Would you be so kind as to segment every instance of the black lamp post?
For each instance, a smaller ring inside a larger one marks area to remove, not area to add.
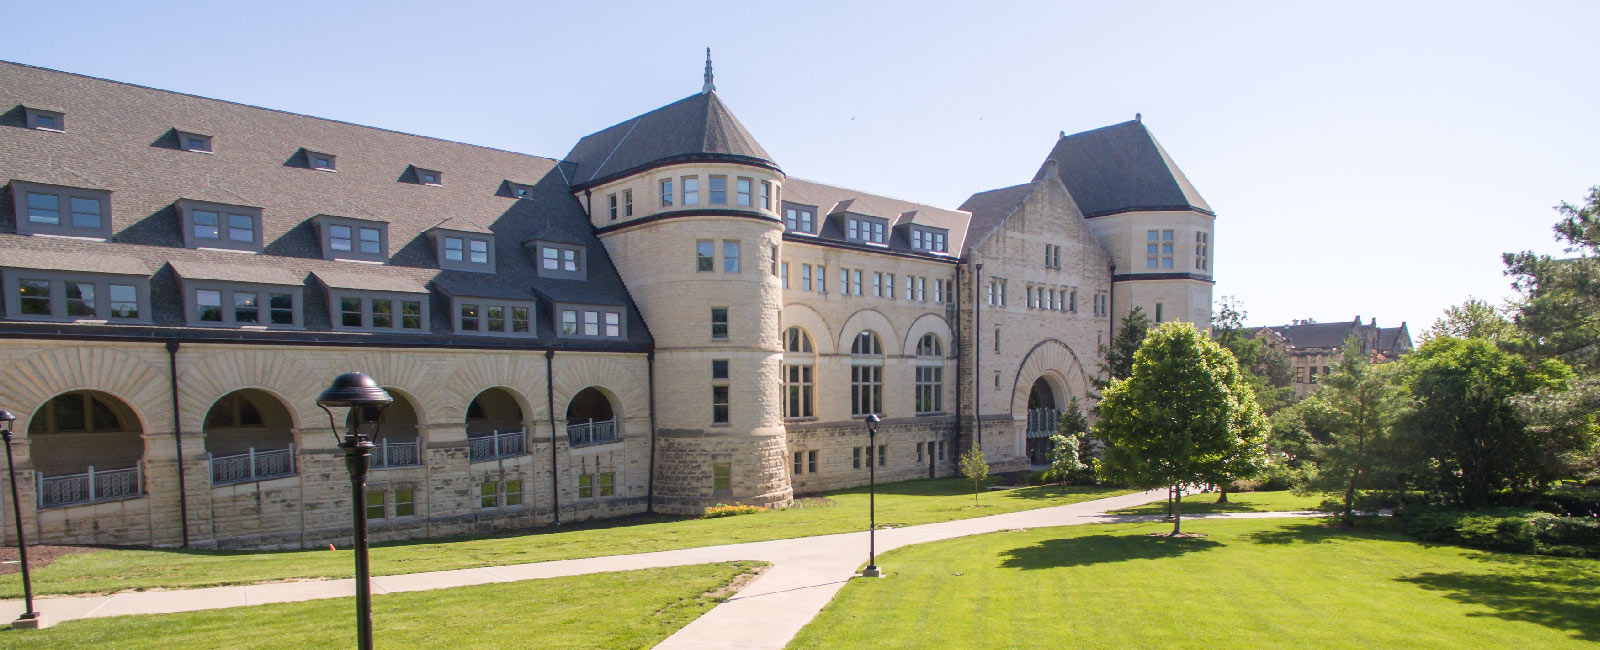
[[[329,407],[354,409],[348,431],[338,446],[344,450],[346,463],[351,479],[354,534],[358,636],[358,647],[362,650],[371,650],[373,646],[372,633],[370,581],[366,513],[366,479],[370,467],[371,451],[374,447],[371,437],[360,433],[361,416],[365,407],[379,407],[378,415],[374,417],[374,429],[381,416],[382,409],[392,403],[393,398],[368,375],[358,372],[347,372],[336,377],[331,385],[318,397],[317,404],[329,415],[331,428],[337,440],[339,431]]]
[[[882,572],[875,562],[875,470],[878,454],[875,438],[880,418],[875,414],[868,414],[865,419],[869,432],[869,452],[867,456],[869,463],[869,563],[862,573],[863,577],[882,577]]]
[[[25,612],[12,624],[12,628],[27,629],[36,629],[46,627],[45,620],[42,615],[34,610],[27,552],[23,529],[22,518],[11,443],[13,434],[12,427],[15,417],[8,410],[0,409],[0,435],[4,439],[13,507],[13,516],[25,597]]]

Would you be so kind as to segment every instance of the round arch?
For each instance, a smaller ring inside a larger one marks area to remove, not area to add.
[[[184,408],[181,415],[183,430],[187,432],[203,431],[208,409],[226,395],[247,388],[265,392],[283,404],[291,421],[288,426],[297,429],[318,428],[315,417],[322,415],[315,403],[315,397],[331,378],[319,376],[292,357],[272,350],[225,350],[207,353],[195,353],[198,359],[180,358],[179,399]]]
[[[469,437],[497,432],[520,431],[524,429],[528,411],[526,399],[514,390],[504,386],[495,386],[483,390],[470,399],[464,415],[465,427]]]
[[[5,366],[6,377],[28,377],[28,381],[0,382],[0,404],[16,405],[14,431],[25,437],[32,428],[32,420],[49,400],[62,393],[80,390],[98,391],[116,398],[129,407],[142,431],[171,431],[173,426],[168,388],[168,377],[165,370],[130,354],[108,347],[72,347],[42,351],[17,360]]]
[[[1090,397],[1090,376],[1077,354],[1063,341],[1054,338],[1038,342],[1025,356],[1013,380],[1012,398],[1010,404],[1010,414],[1014,416],[1027,410],[1029,396],[1035,382],[1043,377],[1056,393],[1057,408],[1062,408],[1075,396],[1080,398],[1080,406],[1087,409],[1089,404],[1082,403]]]
[[[259,451],[287,449],[293,442],[292,430],[297,425],[285,400],[270,391],[258,388],[241,388],[220,397],[208,405],[200,430],[204,437],[204,449],[214,457],[247,453],[252,449]]]
[[[135,408],[119,397],[105,391],[79,389],[54,395],[40,404],[28,424],[29,455],[43,489],[38,498],[43,506],[69,505],[130,497],[143,493],[141,464],[147,450],[142,423]]]
[[[786,332],[789,327],[799,327],[808,332],[817,346],[816,354],[835,354],[837,340],[832,335],[833,331],[818,311],[808,305],[797,303],[786,304],[781,317],[781,330]]]
[[[906,336],[903,341],[902,349],[905,356],[915,356],[918,343],[924,335],[931,333],[938,337],[946,356],[954,355],[953,335],[947,321],[941,316],[934,314],[924,314],[916,319],[907,330]]]
[[[892,346],[894,341],[903,340],[897,330],[883,313],[875,309],[865,308],[854,313],[846,320],[839,333],[836,349],[842,354],[848,353],[852,341],[863,330],[872,330],[877,333],[879,337],[885,341],[885,352],[889,353],[893,350]]]
[[[466,418],[466,412],[473,399],[487,390],[496,388],[508,390],[527,419],[538,420],[546,417],[545,386],[546,382],[544,368],[541,363],[530,363],[526,357],[500,354],[485,354],[471,358],[463,363],[439,389],[440,397],[437,405],[430,405],[431,417],[441,422],[459,422]],[[536,401],[527,396],[538,396]]]

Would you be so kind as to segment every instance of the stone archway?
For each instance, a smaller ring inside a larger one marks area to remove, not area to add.
[[[77,505],[116,500],[144,495],[143,464],[145,445],[139,417],[126,402],[105,392],[92,390],[75,390],[52,397],[37,410],[29,423],[30,457],[39,476],[39,508]]]
[[[619,421],[616,406],[610,396],[597,387],[591,386],[578,391],[568,403],[566,411],[566,427],[570,445],[574,447],[613,441],[620,438]]]

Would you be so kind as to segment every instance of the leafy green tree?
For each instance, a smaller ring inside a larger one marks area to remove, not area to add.
[[[972,481],[974,485],[975,506],[977,506],[981,484],[988,476],[989,466],[980,447],[974,444],[969,450],[963,453],[959,460],[959,468],[963,476]]]
[[[1109,345],[1100,346],[1100,355],[1103,360],[1099,366],[1099,378],[1094,380],[1094,386],[1102,391],[1112,380],[1126,378],[1131,371],[1134,356],[1150,330],[1151,322],[1149,318],[1140,307],[1136,306],[1125,315],[1120,326]]]
[[[1154,329],[1135,353],[1129,377],[1111,381],[1099,405],[1098,433],[1109,443],[1097,468],[1110,480],[1145,488],[1201,483],[1236,474],[1244,467],[1257,465],[1239,459],[1263,454],[1268,425],[1232,354],[1186,322],[1165,323]],[[1181,503],[1175,502],[1173,534],[1181,532]]]
[[[1493,493],[1505,489],[1521,490],[1533,485],[1543,474],[1540,464],[1543,451],[1556,443],[1547,432],[1528,427],[1512,402],[1514,397],[1564,389],[1573,375],[1567,364],[1551,359],[1532,361],[1502,350],[1485,340],[1439,337],[1427,342],[1403,360],[1402,381],[1412,400],[1400,423],[1412,446],[1431,461],[1431,488],[1453,502],[1470,507],[1485,505]]]
[[[1397,383],[1394,378],[1397,365],[1373,366],[1365,354],[1358,353],[1363,347],[1353,336],[1345,344],[1346,353],[1342,355],[1334,373],[1324,378],[1316,400],[1327,405],[1328,424],[1327,439],[1313,447],[1318,469],[1310,487],[1343,492],[1342,520],[1345,526],[1354,525],[1354,510],[1357,491],[1389,486],[1385,451],[1399,404]]]
[[[1600,186],[1590,187],[1584,203],[1577,205],[1563,202],[1555,208],[1562,218],[1553,226],[1558,239],[1575,258],[1557,259],[1529,251],[1503,254],[1507,274],[1513,278],[1512,286],[1522,294],[1514,321],[1518,327],[1529,335],[1531,350],[1535,355],[1560,358],[1575,366],[1592,369],[1600,366]]]
[[[1088,440],[1089,423],[1077,400],[1075,395],[1059,416],[1055,432],[1050,438],[1052,446],[1050,466],[1046,473],[1050,480],[1068,483],[1090,467],[1085,461],[1089,459]]]
[[[1329,443],[1332,439],[1332,432],[1337,416],[1329,402],[1317,395],[1313,395],[1273,414],[1270,418],[1271,430],[1268,443],[1270,452],[1283,454],[1292,468],[1314,460],[1313,451],[1316,445]]]
[[[1211,334],[1213,339],[1232,352],[1256,395],[1258,403],[1268,416],[1293,402],[1293,390],[1290,384],[1293,373],[1293,361],[1280,350],[1268,347],[1265,342],[1243,324],[1247,314],[1243,309],[1243,303],[1235,297],[1225,295],[1218,303],[1212,323]]]
[[[1443,336],[1465,339],[1472,338],[1481,339],[1496,343],[1508,343],[1516,338],[1516,327],[1508,317],[1498,308],[1486,301],[1475,298],[1470,298],[1460,305],[1448,307],[1443,316],[1436,320],[1432,326],[1421,335],[1422,342]]]

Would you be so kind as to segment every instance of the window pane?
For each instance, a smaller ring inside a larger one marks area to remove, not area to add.
[[[329,227],[330,249],[337,251],[352,251],[351,230],[349,226],[339,225],[334,225]]]
[[[378,254],[380,251],[380,234],[377,229],[365,228],[359,228],[361,252],[367,254]]]
[[[270,316],[272,324],[293,325],[293,294],[272,293],[270,297]]]
[[[341,322],[344,327],[360,327],[363,325],[361,299],[357,298],[341,298],[340,302]]]
[[[415,515],[413,491],[408,489],[395,491],[395,517],[410,516]]]
[[[393,328],[393,301],[386,299],[371,299],[372,321],[372,327],[377,328]]]
[[[598,312],[592,311],[584,311],[584,336],[597,336],[599,333],[599,325]]]
[[[219,239],[219,218],[218,213],[209,211],[195,210],[192,214],[194,233],[194,237],[204,239]]]
[[[555,270],[559,269],[559,250],[551,247],[544,247],[541,249],[542,263],[543,268],[549,270]]]
[[[563,270],[570,272],[578,272],[578,264],[577,262],[578,252],[574,250],[563,250]]]
[[[95,308],[95,285],[91,283],[69,282],[65,283],[66,308],[68,316],[92,317],[96,315]]]
[[[421,306],[423,302],[414,300],[401,301],[402,320],[401,327],[405,329],[422,329]]]
[[[562,310],[561,334],[566,335],[577,335],[577,312],[572,310]]]
[[[69,202],[71,213],[71,223],[72,227],[98,229],[102,226],[100,201],[97,199],[72,197]]]
[[[28,315],[40,315],[47,316],[51,315],[50,300],[50,282],[46,280],[20,279],[19,284],[21,313]]]
[[[470,240],[471,262],[478,264],[486,264],[488,256],[487,251],[487,241],[483,240]]]
[[[697,205],[699,202],[699,186],[697,177],[686,177],[682,179],[683,197],[683,205]]]
[[[620,337],[620,314],[616,312],[606,312],[605,316],[606,330],[605,336],[610,337]]]
[[[234,309],[235,321],[241,323],[258,323],[258,309],[257,294],[252,292],[234,292]]]
[[[504,500],[506,506],[515,506],[521,504],[521,481],[504,481],[505,493]]]
[[[212,290],[196,290],[197,319],[204,322],[223,322],[222,299],[221,292]]]
[[[29,192],[27,198],[30,222],[51,225],[58,225],[60,221],[59,214],[59,198],[54,195]]]
[[[696,268],[697,272],[709,272],[715,270],[714,263],[714,242],[707,240],[702,240],[697,242],[696,247]]]
[[[255,240],[254,233],[254,217],[247,215],[230,214],[228,215],[229,227],[229,239],[233,241],[242,242],[252,242]]]
[[[461,239],[452,237],[446,237],[444,241],[445,259],[452,261],[461,261],[463,258],[463,248]]]
[[[488,331],[495,332],[505,332],[504,306],[490,306],[486,308],[487,323],[486,323]]]
[[[475,304],[462,304],[459,309],[460,311],[460,326],[463,331],[479,331],[479,306]]]
[[[480,489],[480,506],[486,508],[491,508],[495,506],[497,499],[498,485],[494,482],[486,482],[481,484]]]
[[[372,490],[367,492],[366,519],[383,519],[385,512],[385,491]]]
[[[723,257],[724,267],[723,271],[729,273],[736,273],[740,272],[740,242],[736,241],[723,241]]]
[[[513,307],[512,312],[511,331],[515,333],[525,333],[529,332],[529,310],[525,307]]]

